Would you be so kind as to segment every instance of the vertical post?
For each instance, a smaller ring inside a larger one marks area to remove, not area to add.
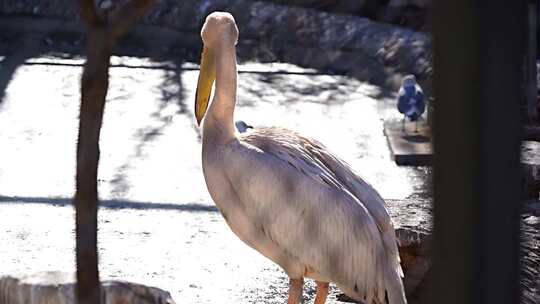
[[[519,303],[519,198],[520,106],[525,103],[523,89],[524,79],[526,2],[520,1],[492,1],[442,0],[434,2],[434,65],[435,69],[434,90],[437,102],[434,123],[434,191],[435,195],[433,303],[444,304]]]
[[[538,19],[537,10],[538,4],[533,0],[529,0],[528,7],[528,26],[527,30],[528,34],[528,45],[527,68],[527,113],[529,120],[535,121],[538,117],[537,102],[537,70],[536,66],[537,50],[537,33]]]

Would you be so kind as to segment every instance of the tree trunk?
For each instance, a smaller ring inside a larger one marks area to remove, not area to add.
[[[113,46],[120,36],[128,30],[135,21],[139,17],[153,4],[154,0],[133,0],[114,10],[109,15],[97,14],[93,0],[80,0],[81,8],[81,15],[87,26],[87,59],[85,64],[81,81],[81,95],[80,118],[77,148],[76,193],[74,200],[76,211],[76,252],[77,274],[77,300],[79,304],[93,304],[100,303],[101,294],[99,281],[97,239],[98,192],[97,185],[99,154],[99,140],[108,86],[108,76],[109,62]]]
[[[106,33],[103,28],[90,28],[88,35],[87,59],[81,82],[81,96],[80,119],[77,150],[77,166],[75,203],[76,207],[76,227],[77,239],[76,243],[77,259],[77,265],[78,299],[80,304],[99,303],[100,294],[99,281],[97,247],[97,225],[98,197],[97,182],[99,155],[99,139],[108,84],[108,71],[111,48],[105,43]]]

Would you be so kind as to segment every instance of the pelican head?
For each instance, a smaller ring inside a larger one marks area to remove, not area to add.
[[[215,12],[208,15],[203,26],[201,30],[201,36],[204,46],[210,48],[215,47],[215,43],[223,42],[228,43],[236,44],[238,40],[238,29],[236,25],[234,17],[230,13],[224,12]]]
[[[206,112],[208,105],[213,83],[214,83],[216,76],[215,52],[226,47],[234,46],[237,42],[239,33],[234,18],[231,14],[224,12],[215,12],[207,16],[201,31],[201,36],[203,43],[203,50],[201,58],[200,72],[197,87],[195,101],[195,115],[199,126]]]

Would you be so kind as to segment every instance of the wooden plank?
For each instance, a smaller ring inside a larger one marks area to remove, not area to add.
[[[406,122],[404,131],[403,129],[401,121],[390,121],[385,123],[384,128],[384,132],[387,138],[392,158],[398,165],[419,166],[431,165],[433,158],[433,153],[431,141],[431,131],[428,125],[423,122],[419,122],[417,132],[415,132],[415,127],[413,122]]]

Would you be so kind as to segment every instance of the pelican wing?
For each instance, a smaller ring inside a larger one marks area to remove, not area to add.
[[[253,132],[239,137],[239,145],[230,151],[235,162],[228,165],[226,171],[230,182],[250,217],[261,226],[267,236],[286,253],[306,266],[306,274],[313,272],[322,280],[334,281],[349,295],[370,301],[375,298],[384,303],[385,291],[391,303],[405,303],[400,277],[401,273],[394,230],[383,200],[377,192],[345,163],[333,155],[320,143],[284,129],[272,128],[258,128]],[[248,174],[244,168],[250,169]]]

